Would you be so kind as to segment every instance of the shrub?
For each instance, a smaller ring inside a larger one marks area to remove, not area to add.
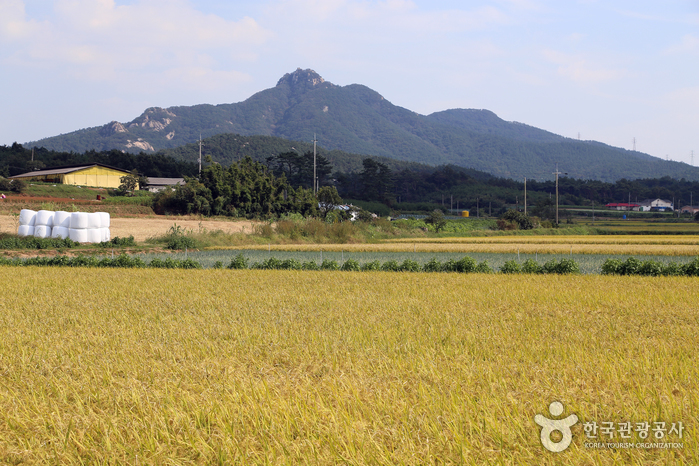
[[[349,259],[342,265],[341,270],[346,271],[360,271],[361,269],[360,265],[357,261],[352,259]]]
[[[223,262],[221,261],[216,261],[213,266],[212,268],[215,269],[222,269],[223,267]]]
[[[699,276],[699,257],[696,257],[693,261],[686,264],[682,267],[685,276]]]
[[[339,270],[339,266],[337,262],[333,260],[326,260],[328,259],[324,260],[320,267],[323,270]]]
[[[555,268],[555,273],[562,274],[575,274],[580,273],[579,265],[575,260],[571,259],[561,259]]]
[[[188,236],[180,235],[172,235],[167,238],[166,244],[166,248],[173,250],[182,250],[188,248],[196,248],[197,244],[194,238]]]
[[[511,261],[506,261],[503,265],[500,270],[503,273],[507,274],[520,273],[521,271],[520,265],[514,260],[509,260]]]
[[[641,264],[639,260],[634,257],[629,257],[626,261],[622,262],[620,266],[617,270],[620,275],[637,275]]]
[[[423,271],[426,272],[440,272],[444,269],[443,268],[442,264],[434,258],[432,258],[432,259],[423,265]]]
[[[658,276],[662,274],[663,267],[659,262],[652,260],[647,260],[642,262],[638,270],[638,274],[642,275],[651,276]]]
[[[601,271],[603,275],[611,275],[620,274],[622,263],[621,259],[615,259],[609,258],[603,263]]]
[[[537,262],[530,258],[525,261],[522,265],[522,269],[521,269],[523,273],[534,274],[542,273],[542,268]]]
[[[247,269],[248,267],[248,259],[243,256],[242,253],[240,253],[232,259],[227,268],[230,269]]]
[[[381,265],[379,261],[374,261],[363,264],[360,269],[363,271],[377,271],[381,270]]]
[[[400,264],[399,269],[400,271],[409,272],[419,272],[421,269],[420,264],[415,261],[409,259],[405,259],[401,265]]]
[[[320,270],[320,268],[316,262],[314,261],[307,261],[302,264],[302,270]]]
[[[484,260],[476,266],[475,272],[478,273],[492,273],[493,271],[486,260]]]
[[[679,276],[685,274],[682,266],[673,261],[667,264],[662,268],[661,275],[668,276]]]
[[[300,261],[292,258],[293,259],[287,259],[282,261],[279,267],[280,269],[289,270],[302,270],[302,265]]]
[[[390,261],[386,261],[381,267],[381,271],[389,271],[394,272],[398,271],[400,266],[399,265],[396,260],[388,260]]]
[[[118,247],[129,247],[136,246],[135,240],[133,236],[125,237],[126,238],[121,238],[117,236],[108,241],[101,242],[96,245],[101,248]]]
[[[464,273],[470,273],[475,271],[476,267],[476,261],[472,258],[468,256],[464,256],[464,257],[455,263],[455,270],[453,271]]]

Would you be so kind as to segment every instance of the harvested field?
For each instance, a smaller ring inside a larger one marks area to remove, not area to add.
[[[142,242],[151,237],[165,234],[173,225],[177,225],[185,229],[197,232],[203,230],[219,230],[229,233],[252,232],[255,223],[250,221],[204,220],[200,220],[195,217],[176,217],[143,216],[134,218],[127,218],[111,217],[111,237],[124,237],[133,236],[137,242]],[[5,214],[0,216],[0,232],[16,233],[18,228],[12,215]]]
[[[169,229],[175,225],[187,230],[192,230],[196,232],[204,230],[220,230],[226,233],[239,233],[244,232],[251,233],[256,222],[246,221],[203,220],[173,217],[145,217],[143,218],[111,218],[111,236],[127,237],[133,235],[136,241],[140,242],[144,241],[148,238],[165,234]]]

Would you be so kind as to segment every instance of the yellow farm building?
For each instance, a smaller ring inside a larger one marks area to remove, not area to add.
[[[36,181],[52,183],[105,188],[118,188],[121,184],[120,178],[131,174],[127,171],[101,164],[96,163],[87,165],[60,167],[38,170],[18,175],[12,176],[11,179],[21,179],[27,181]]]

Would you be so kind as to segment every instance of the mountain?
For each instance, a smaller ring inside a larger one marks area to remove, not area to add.
[[[170,149],[197,141],[201,135],[205,137],[226,133],[248,136],[273,136],[296,141],[311,141],[315,134],[326,149],[436,165],[449,164],[481,170],[501,177],[516,178],[551,179],[557,162],[560,170],[572,177],[607,181],[667,176],[675,178],[699,179],[699,169],[683,163],[665,161],[647,154],[613,147],[598,142],[573,140],[521,123],[504,121],[488,110],[454,109],[423,115],[392,104],[370,88],[357,84],[338,86],[326,81],[314,71],[298,69],[283,76],[274,87],[257,93],[242,102],[230,104],[151,108],[129,123],[112,122],[100,127],[90,128],[25,144],[63,151],[109,150],[114,148],[132,152]]]

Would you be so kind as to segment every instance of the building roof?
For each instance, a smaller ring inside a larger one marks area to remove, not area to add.
[[[152,177],[148,177],[148,186],[173,186],[179,184],[185,184],[184,178],[172,178]]]
[[[667,204],[672,205],[672,202],[668,200],[657,198],[652,198],[647,199],[644,199],[638,203],[644,206],[649,206],[654,202],[660,201],[661,202]]]
[[[83,165],[63,166],[33,171],[9,177],[10,178],[18,178],[42,176],[64,174],[70,173],[94,167],[98,166],[122,172],[126,174],[131,174],[128,171],[118,168],[98,163],[93,163],[91,164]]]

